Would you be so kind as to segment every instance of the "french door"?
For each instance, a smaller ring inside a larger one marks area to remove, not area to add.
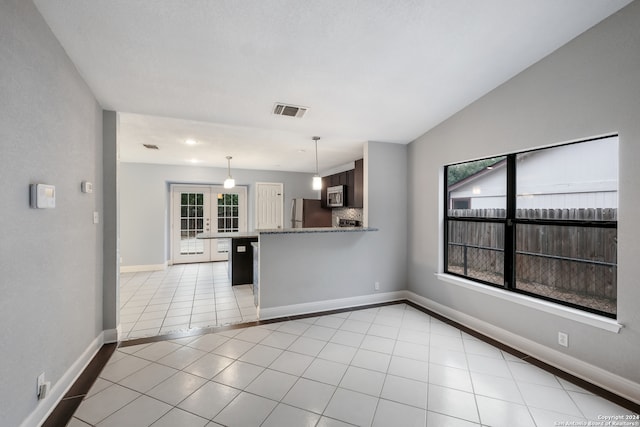
[[[235,187],[231,189],[226,189],[221,186],[199,185],[171,185],[172,207],[172,231],[171,235],[172,247],[172,260],[173,264],[218,261],[228,260],[229,244],[229,239],[198,239],[197,235],[201,233],[219,233],[243,231],[247,231],[247,192],[246,187]]]

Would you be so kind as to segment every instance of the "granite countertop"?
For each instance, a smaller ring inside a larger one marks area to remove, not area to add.
[[[256,230],[251,232],[227,232],[223,233],[215,232],[210,232],[200,233],[196,235],[196,239],[221,239],[244,238],[255,238],[259,237],[259,234]]]
[[[260,230],[259,233],[262,234],[294,234],[317,233],[338,233],[361,232],[365,232],[378,231],[378,228],[366,227],[318,227],[314,228],[294,228],[280,229]]]
[[[200,233],[195,237],[199,239],[216,239],[249,238],[256,238],[263,234],[267,235],[282,234],[299,234],[322,233],[338,233],[365,232],[378,231],[378,228],[366,227],[317,227],[313,228],[298,228],[270,229],[258,230],[250,232],[205,233]]]

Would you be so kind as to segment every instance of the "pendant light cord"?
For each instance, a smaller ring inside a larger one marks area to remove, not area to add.
[[[315,142],[315,151],[316,169],[316,175],[320,174],[319,173],[318,166],[318,140],[321,138],[317,136],[314,136],[313,139]]]

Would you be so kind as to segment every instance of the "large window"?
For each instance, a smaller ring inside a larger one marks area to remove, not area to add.
[[[617,244],[618,136],[610,136],[591,140],[445,166],[445,272],[515,292],[522,293],[615,318],[616,314]]]

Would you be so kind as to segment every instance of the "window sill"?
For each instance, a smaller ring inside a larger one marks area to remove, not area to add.
[[[611,332],[618,333],[623,325],[612,319],[557,304],[532,297],[496,288],[466,279],[443,273],[436,273],[436,277],[440,280],[478,292],[496,297],[518,304],[541,311]]]

